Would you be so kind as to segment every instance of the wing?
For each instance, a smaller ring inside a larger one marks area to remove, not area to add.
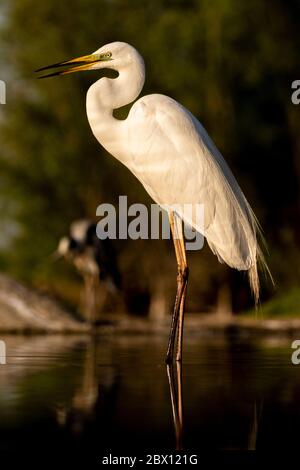
[[[184,204],[204,204],[204,234],[213,252],[217,255],[219,260],[239,270],[248,270],[256,265],[257,258],[263,258],[257,242],[258,225],[253,212],[231,171],[220,153],[201,124],[189,111],[172,99],[162,95],[150,95],[140,99],[133,107],[129,115],[128,144],[133,157],[131,170],[138,178],[152,197],[158,204],[169,206],[176,204],[177,208]],[[203,230],[192,217],[189,221],[183,212],[178,214],[199,231]]]

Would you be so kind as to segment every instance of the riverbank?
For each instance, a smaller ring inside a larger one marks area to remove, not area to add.
[[[118,334],[137,334],[168,335],[170,324],[171,316],[155,321],[147,317],[141,317],[125,314],[103,314],[102,318],[95,327],[91,327],[76,317],[75,313],[62,306],[58,301],[50,297],[1,274],[0,279],[0,334],[97,334],[101,335]],[[265,318],[262,312],[240,316],[215,314],[186,314],[185,323],[185,334],[190,335],[196,334],[206,336],[221,335],[243,337],[274,335],[281,336],[300,337],[300,317]]]
[[[5,333],[19,333],[23,334],[30,333],[74,333],[87,331],[87,325],[77,320],[72,312],[63,307],[59,302],[52,298],[6,276],[2,274],[0,276],[0,332]]]

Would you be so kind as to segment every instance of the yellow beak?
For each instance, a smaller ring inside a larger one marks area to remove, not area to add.
[[[104,54],[90,54],[92,55],[87,55],[76,58],[58,63],[43,67],[36,70],[35,72],[40,72],[56,68],[65,68],[62,70],[60,70],[38,77],[40,79],[59,75],[63,75],[72,73],[80,71],[89,70],[93,64],[100,61],[112,60]]]

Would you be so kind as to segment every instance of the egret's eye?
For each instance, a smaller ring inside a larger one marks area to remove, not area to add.
[[[97,60],[108,60],[112,57],[112,53],[110,52],[105,52],[107,53],[96,54]]]

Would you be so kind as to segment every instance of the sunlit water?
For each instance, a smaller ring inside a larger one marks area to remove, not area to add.
[[[108,450],[171,450],[176,448],[176,443],[168,378],[164,358],[166,337],[144,336],[102,336],[95,340],[88,337],[68,336],[7,337],[7,365],[0,365],[0,450],[10,453],[37,449],[46,453],[83,454],[97,456]],[[224,338],[208,339],[194,336],[185,340],[184,362],[182,370],[183,404],[183,448],[200,450],[297,448],[299,440],[300,416],[300,367],[291,364],[291,340],[230,341]]]

